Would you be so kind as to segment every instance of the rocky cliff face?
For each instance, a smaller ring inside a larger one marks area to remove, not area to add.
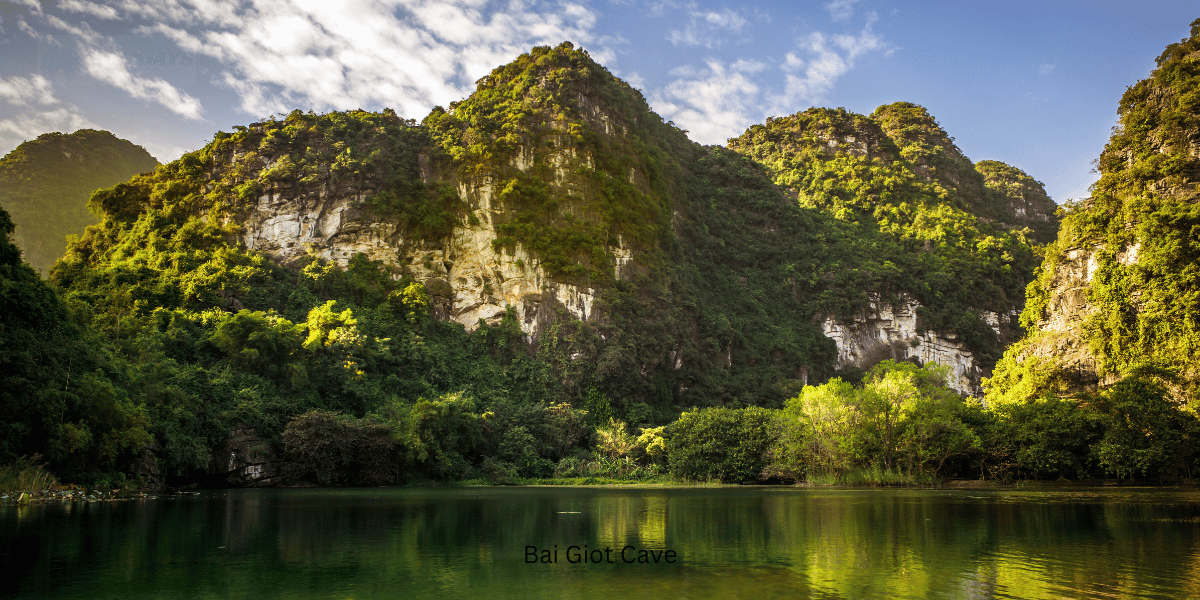
[[[117,263],[147,279],[137,291],[192,313],[248,310],[242,319],[271,324],[281,314],[298,327],[312,310],[335,298],[387,339],[385,321],[404,315],[406,280],[423,284],[434,317],[473,329],[500,323],[509,315],[578,402],[654,404],[664,415],[680,407],[730,403],[776,405],[802,380],[823,381],[841,365],[868,368],[884,357],[950,364],[956,389],[973,394],[1001,344],[1013,336],[1012,311],[1020,305],[1035,255],[1026,238],[969,211],[958,188],[946,189],[924,137],[842,110],[816,109],[756,126],[729,148],[702,148],[652,112],[640,94],[566,43],[558,48],[538,48],[480,80],[472,96],[432,112],[419,124],[388,111],[288,115],[215,135],[209,146],[95,197],[107,220],[78,245],[62,281],[89,281]],[[258,292],[257,281],[301,280],[303,293]],[[319,272],[335,265],[345,268],[346,277],[326,285]],[[392,394],[424,393],[418,387],[378,383]],[[375,290],[345,298],[346,281]],[[928,117],[921,108],[905,105],[892,112]],[[505,345],[521,342],[504,332]]]
[[[800,203],[826,212],[856,228],[855,236],[869,240],[875,233],[902,238],[900,251],[858,260],[856,267],[878,273],[899,267],[903,272],[924,272],[925,281],[880,282],[864,291],[866,302],[837,318],[827,314],[821,316],[823,331],[838,344],[838,366],[868,367],[885,358],[940,362],[952,367],[955,388],[964,393],[979,394],[981,378],[988,375],[1000,348],[1020,335],[1013,315],[1021,309],[1025,282],[1032,278],[1035,258],[1026,240],[1048,242],[1057,226],[1055,207],[1039,184],[1016,168],[992,160],[973,165],[922,106],[901,102],[879,107],[869,118],[842,110],[816,109],[756,126],[732,143],[734,148],[763,162],[772,170],[775,182],[798,198]],[[990,258],[982,258],[980,248],[994,245],[1010,248]],[[959,273],[962,258],[979,266]],[[896,303],[879,301],[885,288]],[[958,280],[974,290],[948,284]]]
[[[563,282],[545,270],[537,256],[530,253],[519,243],[509,251],[497,251],[492,243],[500,237],[494,225],[503,207],[495,205],[495,183],[486,181],[459,184],[458,193],[469,202],[476,224],[457,225],[445,239],[435,242],[402,238],[395,224],[374,220],[370,210],[362,208],[363,196],[350,190],[297,197],[270,195],[261,197],[245,217],[242,241],[247,248],[265,253],[282,264],[292,262],[311,253],[344,267],[352,256],[361,253],[425,284],[432,298],[436,315],[462,324],[471,331],[482,321],[495,325],[512,307],[525,333],[534,334],[538,324],[561,309],[574,318],[586,321],[593,316],[595,288]],[[632,259],[632,251],[619,245],[613,248],[614,277],[619,277],[621,268]]]
[[[870,307],[848,322],[828,316],[821,324],[826,336],[837,343],[837,367],[842,368],[850,366],[866,369],[884,360],[912,360],[919,364],[936,363],[950,368],[950,387],[963,394],[977,396],[982,394],[981,377],[986,374],[984,367],[971,349],[955,333],[943,334],[920,327],[916,312],[921,304],[909,295],[903,294],[893,303],[880,301],[878,294],[872,294]],[[1015,310],[1005,316],[986,311],[982,318],[999,333],[1001,319],[1007,322],[1016,316]]]
[[[994,219],[1007,229],[1028,228],[1032,233],[1031,239],[1040,244],[1047,244],[1053,241],[1057,235],[1059,223],[1058,206],[1046,193],[1042,184],[1020,170],[998,161],[985,160],[976,164],[975,168],[982,177],[983,195],[980,204],[986,207],[985,218]]]
[[[1044,369],[1056,371],[1061,391],[1071,393],[1091,390],[1120,380],[1120,372],[1104,368],[1104,358],[1097,354],[1089,328],[1096,327],[1095,319],[1102,314],[1101,303],[1096,301],[1093,290],[1103,285],[1099,278],[1102,268],[1110,273],[1115,270],[1134,271],[1138,269],[1141,244],[1134,239],[1112,251],[1106,244],[1098,243],[1058,251],[1046,262],[1037,295],[1045,300],[1025,317],[1036,318],[1032,322],[1031,335],[1010,351],[1021,361],[1031,357],[1041,360]],[[1143,307],[1136,293],[1128,298],[1130,308],[1136,311]]]
[[[573,101],[577,121],[602,142],[589,148],[570,135],[569,127],[553,119],[541,134],[523,136],[481,170],[430,158],[435,149],[426,148],[414,159],[423,184],[449,184],[464,208],[451,227],[439,236],[423,236],[395,220],[381,217],[368,200],[381,186],[349,180],[339,184],[327,181],[315,185],[274,187],[242,206],[235,219],[241,224],[241,244],[287,265],[312,254],[344,266],[357,253],[384,264],[397,276],[408,276],[426,285],[436,315],[473,329],[481,323],[495,324],[513,310],[523,332],[535,338],[559,316],[586,321],[598,320],[598,292],[636,269],[638,252],[614,220],[601,214],[610,183],[595,176],[603,171],[597,153],[614,152],[650,136],[633,125],[642,117],[612,112],[598,95],[579,94]],[[935,361],[952,367],[956,390],[974,394],[989,366],[956,332],[940,332],[917,321],[918,300],[906,292],[894,308],[882,305],[876,293],[855,319],[842,321],[821,315],[823,332],[838,346],[837,366],[869,367],[883,358]],[[512,236],[514,217],[523,213],[509,191],[530,181],[539,181],[554,200],[548,209],[556,220],[606,230],[601,256],[574,254],[593,265],[586,276],[548,268],[545,255]],[[866,164],[902,160],[902,150],[876,121],[858,117],[830,122],[814,129],[814,146],[825,157],[846,156]],[[618,175],[629,196],[653,199],[655,174],[635,162],[605,176]],[[978,309],[981,331],[1001,339],[1011,339],[1010,314],[1019,307],[1002,303],[993,310]],[[262,180],[285,158],[280,154],[258,158],[251,148],[234,148],[229,155],[232,165],[253,157],[257,170],[241,168],[242,176]],[[473,136],[474,126],[455,122],[440,128],[452,132],[451,144]],[[921,178],[931,182],[939,172],[925,156],[912,167]],[[661,255],[661,239],[641,246],[642,262]],[[681,203],[676,198],[673,221],[679,224]],[[733,363],[729,344],[724,345],[726,367]],[[982,190],[982,177],[972,169],[973,176]],[[608,272],[598,273],[594,265],[604,265]]]

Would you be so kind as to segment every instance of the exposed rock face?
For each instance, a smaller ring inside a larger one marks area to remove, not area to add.
[[[794,195],[803,206],[821,209],[868,232],[877,228],[875,219],[886,213],[891,235],[900,230],[925,242],[920,252],[933,255],[948,275],[940,276],[942,289],[911,287],[898,289],[872,283],[859,289],[901,293],[895,309],[880,304],[878,294],[872,294],[870,305],[850,324],[826,318],[822,329],[838,344],[838,365],[868,368],[884,358],[932,360],[951,366],[958,391],[978,395],[981,377],[990,372],[997,349],[1020,334],[1014,319],[1024,300],[1024,287],[1033,273],[1036,257],[1028,240],[1051,241],[1057,228],[1056,206],[1037,182],[1019,170],[994,160],[973,164],[923,107],[901,101],[879,107],[868,117],[841,110],[814,108],[790,117],[774,118],[731,141],[731,148],[753,157],[773,171],[776,184]],[[942,228],[979,237],[950,251],[951,241],[930,236],[930,227],[913,218],[914,212],[926,212],[921,220],[950,214]],[[871,264],[875,249],[859,256],[851,268],[883,271],[901,263],[900,270],[921,268],[900,252],[887,258],[885,264]],[[1008,247],[986,262],[975,258],[998,240]],[[918,328],[916,310],[920,305],[931,326]],[[1033,236],[1008,233],[1035,224]],[[816,183],[837,181],[845,187],[831,190]],[[973,268],[962,268],[964,254],[977,262]],[[991,271],[996,263],[1006,261],[1005,271]]]
[[[409,164],[405,177],[410,189],[444,186],[457,204],[453,221],[435,235],[421,234],[406,217],[385,214],[375,203],[376,196],[396,184],[381,172],[368,169],[336,171],[329,160],[340,148],[357,149],[334,136],[286,138],[296,127],[250,125],[260,136],[221,150],[236,210],[226,215],[240,225],[240,243],[283,264],[300,264],[311,254],[345,267],[357,254],[386,265],[394,277],[410,277],[426,285],[434,315],[473,330],[481,323],[497,324],[510,310],[533,341],[559,317],[588,321],[602,320],[597,298],[612,282],[660,267],[671,241],[668,233],[643,224],[660,216],[677,235],[687,192],[681,175],[694,147],[680,132],[657,131],[659,117],[630,109],[633,91],[612,95],[610,75],[584,80],[562,108],[543,113],[501,144],[472,115],[486,114],[512,119],[498,98],[518,97],[499,71],[479,81],[479,99],[433,111],[420,128],[409,122],[405,131],[423,130],[425,136],[410,154],[394,154]],[[922,179],[947,184],[974,210],[984,193],[983,177],[922,108],[903,102],[883,107],[871,118],[839,111],[820,111],[797,142],[798,153],[813,144],[827,160],[846,155],[869,164],[894,165],[908,160]],[[895,313],[877,302],[854,323],[842,324],[827,319],[823,330],[838,345],[838,364],[868,368],[885,357],[951,365],[957,390],[977,394],[984,365],[956,335],[917,330],[916,298],[904,295]],[[1011,334],[1009,302],[1002,299],[986,306],[985,321],[1001,340]],[[559,85],[545,78],[531,78],[542,91],[529,92],[522,106],[536,106]],[[733,346],[726,339],[717,351],[727,369],[735,364]],[[642,373],[665,359],[647,355],[638,364]],[[357,147],[360,153],[387,146],[385,141],[374,139]],[[678,350],[668,352],[677,372],[684,361]],[[922,181],[911,185],[920,194],[933,193]],[[641,162],[613,161],[622,155],[639,155]],[[813,326],[812,312],[795,318]],[[701,339],[694,329],[674,334]],[[750,356],[745,362],[753,367],[763,356]],[[815,368],[828,373],[826,358]],[[658,269],[652,277],[662,279],[666,270]],[[552,234],[538,237],[539,227]]]
[[[976,170],[983,176],[984,200],[989,212],[989,217],[997,220],[1009,227],[1027,227],[1033,231],[1033,240],[1043,244],[1053,241],[1057,234],[1058,225],[1057,204],[1051,200],[1045,191],[1043,185],[1019,169],[998,161],[984,160],[975,165]]]
[[[277,485],[282,481],[280,474],[280,465],[274,447],[259,436],[254,429],[243,425],[230,431],[225,444],[216,451],[210,461],[209,470],[210,474],[220,476],[231,485],[237,487],[265,487]]]
[[[877,294],[873,294],[869,311],[860,315],[850,324],[830,317],[823,320],[822,327],[825,335],[835,341],[838,349],[838,368],[853,366],[866,369],[885,359],[902,360],[914,359],[922,365],[932,362],[951,367],[949,386],[961,393],[975,396],[981,393],[980,380],[983,372],[972,352],[954,334],[944,335],[928,330],[918,330],[916,309],[921,305],[909,295],[901,295],[896,304],[881,302]],[[993,313],[991,319],[999,321]]]
[[[476,328],[480,320],[493,324],[501,320],[510,307],[514,309],[524,332],[531,335],[559,309],[580,320],[592,319],[596,289],[558,281],[542,268],[539,260],[517,243],[510,249],[496,249],[492,244],[499,236],[495,226],[505,209],[496,202],[495,182],[486,176],[457,185],[460,197],[466,200],[474,217],[456,227],[445,240],[438,242],[406,238],[398,224],[381,221],[362,205],[365,196],[348,187],[320,189],[295,195],[275,194],[261,196],[243,218],[242,242],[249,249],[260,251],[283,264],[292,263],[310,252],[343,266],[357,253],[390,266],[397,275],[405,273],[424,283],[431,294],[438,316],[463,324],[469,331]],[[611,250],[617,278],[632,259],[632,250],[619,245]],[[573,174],[560,167],[553,172],[559,185],[571,185]],[[530,166],[519,159],[513,162],[515,167]],[[630,179],[645,178],[635,172]]]
[[[655,179],[646,172],[663,166],[638,164],[615,171],[614,162],[597,155],[617,154],[645,144],[650,135],[646,121],[658,116],[623,113],[604,102],[604,77],[588,83],[569,99],[572,121],[560,113],[541,113],[518,139],[477,157],[450,159],[432,141],[417,158],[415,173],[424,185],[451,185],[466,209],[452,230],[436,239],[406,230],[404,225],[373,212],[366,204],[382,183],[345,178],[344,183],[321,182],[277,187],[241,210],[242,244],[284,264],[293,263],[310,252],[343,266],[358,253],[389,266],[395,276],[407,275],[425,284],[431,295],[436,315],[475,330],[479,322],[496,323],[512,308],[524,332],[534,335],[560,311],[580,320],[595,319],[596,286],[610,283],[604,275],[563,276],[544,266],[547,257],[523,245],[519,234],[499,230],[534,212],[561,238],[577,238],[581,232],[601,231],[614,278],[620,278],[634,259],[634,247],[640,252],[662,240],[626,240],[620,226],[605,222],[604,208],[618,192],[628,204],[647,204]],[[435,135],[459,137],[467,155],[486,138],[466,120],[458,122],[453,103],[448,112],[435,111],[423,128]],[[245,176],[261,179],[288,158],[277,155],[242,168]],[[526,191],[510,193],[514,183],[535,187],[554,200],[541,206],[528,200]],[[257,156],[253,147],[236,150],[230,160]],[[592,265],[596,256],[570,255],[577,264]],[[489,76],[480,80],[481,89],[501,83]],[[540,81],[541,94],[551,93],[556,84]],[[494,105],[479,104],[472,111],[500,110]],[[623,189],[616,188],[608,178],[618,178]],[[556,227],[566,222],[579,227]],[[530,99],[531,106],[543,101]]]
[[[1098,385],[1112,383],[1117,378],[1112,374],[1102,377],[1099,373],[1099,365],[1089,346],[1082,328],[1087,319],[1096,313],[1097,307],[1089,301],[1088,294],[1100,266],[1097,255],[1102,251],[1102,247],[1068,249],[1062,253],[1058,261],[1047,265],[1053,272],[1048,279],[1049,298],[1043,318],[1038,321],[1035,330],[1041,334],[1032,340],[1026,354],[1055,361],[1057,367],[1070,376],[1074,389],[1093,389]],[[1137,265],[1140,243],[1135,243],[1116,253],[1116,263],[1125,266]]]
[[[144,489],[152,491],[157,491],[161,490],[165,487],[165,483],[160,471],[157,459],[153,451],[158,447],[153,446],[142,449],[137,458],[133,462],[130,467],[132,473],[142,478]]]
[[[595,301],[598,289],[555,278],[542,267],[538,257],[518,243],[497,249],[497,224],[505,221],[509,209],[499,200],[498,179],[487,174],[454,180],[457,193],[469,208],[469,214],[442,240],[434,241],[409,237],[398,223],[381,220],[363,205],[367,194],[349,186],[324,185],[262,195],[243,215],[242,242],[247,248],[263,252],[281,264],[293,263],[310,253],[344,266],[358,253],[389,266],[397,276],[406,274],[422,282],[429,292],[435,316],[475,329],[480,321],[495,324],[513,309],[523,331],[535,338],[560,312],[584,321],[597,318]],[[916,330],[916,300],[905,295],[895,311],[875,300],[869,313],[849,325],[826,319],[823,331],[838,344],[838,365],[868,367],[885,358],[939,362],[952,367],[955,390],[978,395],[982,372],[978,360],[956,336]],[[597,194],[576,171],[580,168],[595,168],[591,157],[572,148],[567,140],[557,137],[538,147],[520,147],[506,167],[531,174],[536,170],[535,154],[551,166],[549,186],[562,198],[581,198],[577,204],[565,201],[559,209],[579,219],[589,219],[585,199]],[[876,122],[860,118],[851,124],[840,124],[815,132],[830,153],[843,153],[864,159],[898,160],[898,150]],[[608,135],[632,135],[595,103],[581,97],[579,105],[590,125]],[[620,278],[635,254],[623,242],[609,248],[616,278]],[[428,159],[422,159],[422,179],[456,179],[428,168]],[[643,192],[647,191],[646,175],[634,169],[628,179]],[[983,318],[1001,336],[1001,314],[986,313]],[[946,138],[950,153],[969,167],[969,163]],[[983,188],[979,174],[971,170],[972,182]],[[933,171],[925,167],[920,174],[931,179]],[[1033,213],[1046,212],[1042,201]],[[1010,320],[1015,308],[1002,318]]]

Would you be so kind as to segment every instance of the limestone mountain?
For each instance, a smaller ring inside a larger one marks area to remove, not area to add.
[[[9,212],[16,226],[14,237],[29,263],[43,273],[65,253],[67,235],[81,235],[87,226],[98,222],[98,218],[87,210],[88,198],[93,191],[128,180],[131,176],[153,170],[159,164],[145,149],[106,131],[83,129],[70,134],[48,133],[23,143],[0,160],[0,205]]]
[[[1030,286],[1022,321],[1031,333],[1009,349],[990,384],[989,399],[1014,401],[1054,394],[1073,394],[1107,386],[1127,376],[1151,373],[1165,381],[1179,402],[1195,402],[1200,361],[1200,280],[1197,275],[1200,253],[1200,92],[1200,20],[1192,22],[1191,36],[1164,49],[1151,76],[1128,88],[1118,104],[1119,122],[1097,163],[1101,178],[1092,186],[1090,198],[1068,206],[1057,241],[1050,245],[1036,282]]]
[[[872,299],[867,311],[826,315],[823,327],[827,335],[839,341],[839,365],[867,368],[882,358],[931,360],[952,366],[962,389],[972,389],[1007,344],[1021,335],[1014,318],[1037,259],[1034,247],[1040,234],[1026,226],[1033,224],[1043,232],[1055,230],[1054,206],[1038,183],[1019,170],[995,161],[983,161],[977,169],[957,148],[924,108],[904,102],[881,106],[869,117],[838,109],[815,108],[789,117],[773,118],[729,142],[731,148],[765,165],[776,183],[801,205],[818,211],[850,227],[854,243],[871,243],[874,249],[852,263],[831,265],[871,272],[873,280],[862,282]]]
[[[847,376],[888,357],[950,364],[956,389],[973,393],[1009,338],[1037,258],[1034,237],[1009,207],[1025,206],[1036,219],[1040,186],[1016,170],[997,169],[992,180],[972,169],[945,176],[978,182],[947,187],[934,154],[918,156],[873,119],[823,108],[771,121],[724,147],[702,147],[651,111],[642,95],[569,44],[535,49],[480,80],[473,95],[414,122],[392,112],[294,113],[218,133],[206,147],[92,196],[91,205],[104,218],[73,245],[51,277],[129,364],[128,384],[144,396],[159,459],[167,473],[224,473],[234,465],[213,458],[230,431],[253,431],[271,441],[292,418],[310,409],[342,411],[356,417],[403,420],[430,409],[447,419],[486,419],[482,452],[528,473],[544,472],[552,450],[527,450],[569,410],[584,409],[595,424],[614,416],[633,423],[664,423],[689,406],[777,406],[805,383]],[[416,444],[444,470],[466,468],[463,457],[440,456],[432,438]],[[898,105],[904,115],[925,115],[918,106]]]

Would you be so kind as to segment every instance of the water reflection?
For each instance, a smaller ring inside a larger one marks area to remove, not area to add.
[[[191,498],[0,507],[0,560],[19,576],[0,582],[0,594],[26,598],[89,597],[419,598],[424,597],[568,598],[601,595],[664,598],[1107,598],[1179,598],[1200,588],[1200,493],[1175,490],[1037,492],[914,490],[815,490],[788,488],[646,489],[470,488],[401,490],[250,490],[211,493]],[[603,562],[570,563],[569,547],[602,551]],[[528,564],[527,546],[549,551],[558,562]],[[621,552],[627,557],[647,556],[642,563],[625,564]],[[669,549],[678,557],[672,564],[662,559]]]

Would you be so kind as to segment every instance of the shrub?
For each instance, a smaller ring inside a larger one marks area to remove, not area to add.
[[[320,409],[310,411],[291,420],[283,433],[285,465],[284,474],[288,479],[309,481],[323,486],[338,485],[379,485],[396,483],[399,475],[396,447],[390,426],[367,419],[356,419],[337,413]]]
[[[772,441],[772,411],[758,407],[748,407],[743,409],[710,408],[683,413],[678,420],[669,427],[667,450],[670,472],[677,477],[692,480],[717,480],[723,483],[736,483],[743,484],[756,482],[765,465],[765,454]]]

